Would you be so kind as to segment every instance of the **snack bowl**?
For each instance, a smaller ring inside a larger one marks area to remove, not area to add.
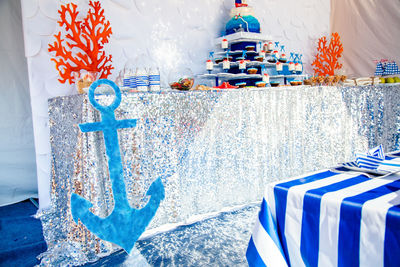
[[[183,90],[190,90],[192,87],[194,83],[194,79],[192,78],[182,78],[177,81],[178,82],[173,82],[169,84],[172,89]]]

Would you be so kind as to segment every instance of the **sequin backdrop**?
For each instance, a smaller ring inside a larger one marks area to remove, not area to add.
[[[124,93],[120,107],[116,111],[116,119],[139,118],[137,128],[119,130],[119,138],[129,201],[133,207],[140,207],[146,203],[145,192],[153,180],[161,176],[166,190],[166,197],[149,227],[154,228],[168,223],[185,222],[189,217],[260,200],[265,186],[268,182],[289,177],[350,160],[355,151],[364,151],[369,147],[382,143],[387,150],[394,150],[399,135],[400,123],[400,86],[368,86],[364,87],[311,87],[277,88],[203,92],[199,91],[184,92],[170,91],[159,93]],[[86,95],[74,95],[49,99],[52,156],[51,209],[38,215],[42,221],[44,234],[49,250],[43,254],[42,264],[71,264],[76,265],[95,260],[114,251],[118,247],[96,238],[81,225],[76,225],[71,218],[69,200],[71,192],[77,192],[94,204],[92,212],[100,216],[107,216],[114,206],[104,150],[102,133],[80,133],[78,123],[98,121],[100,116],[90,105]],[[111,103],[113,95],[98,95],[98,100],[103,103]]]

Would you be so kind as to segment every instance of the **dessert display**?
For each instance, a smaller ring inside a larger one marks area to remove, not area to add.
[[[176,82],[174,82],[170,83],[170,87],[173,89],[182,90],[190,90],[192,87],[194,83],[194,79],[192,78],[183,78],[181,79],[180,79]]]
[[[269,85],[270,78],[282,85],[289,84],[290,80],[302,81],[305,77],[302,74],[302,65],[301,58],[293,58],[294,53],[291,53],[291,62],[287,64],[288,60],[285,52],[284,45],[280,45],[279,42],[272,42],[270,37],[261,33],[260,24],[254,15],[253,9],[247,5],[233,7],[230,13],[231,19],[227,22],[224,35],[216,39],[215,43],[217,50],[210,53],[216,55],[213,68],[211,70],[211,63],[207,63],[206,69],[210,73],[206,75],[199,75],[200,78],[210,79],[214,79],[217,87],[221,82],[230,81],[234,84],[240,85],[244,82],[248,86],[252,86]],[[257,83],[261,81],[265,83]],[[298,64],[297,69],[295,64]]]

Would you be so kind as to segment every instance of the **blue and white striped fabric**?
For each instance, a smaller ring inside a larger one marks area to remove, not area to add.
[[[272,217],[277,222],[278,234],[286,258],[289,266],[299,267],[306,266],[314,267],[319,266],[353,266],[380,267],[399,266],[400,260],[400,176],[395,174],[382,179],[378,178],[370,179],[365,176],[352,173],[335,173],[328,170],[324,170],[288,180],[269,184],[267,188],[267,199]],[[259,252],[264,253],[268,255],[268,251]]]
[[[380,158],[381,159],[385,159],[385,155],[383,146],[382,144],[369,150],[368,153],[369,155]]]
[[[362,168],[376,170],[381,162],[384,160],[379,157],[378,157],[366,154],[367,153],[356,153],[356,161],[359,168]]]
[[[382,76],[384,72],[384,70],[382,62],[378,62],[376,66],[375,76]]]
[[[285,259],[282,248],[280,243],[276,226],[265,198],[264,198],[262,202],[260,211],[254,228],[252,234],[246,254],[247,261],[250,267],[263,266],[280,267],[284,267],[288,266]]]

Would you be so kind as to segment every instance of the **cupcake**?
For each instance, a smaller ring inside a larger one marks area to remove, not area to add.
[[[241,82],[234,84],[240,88],[244,88],[246,86],[246,82]]]
[[[265,87],[266,86],[266,82],[262,81],[259,81],[255,83],[256,87]]]
[[[255,47],[252,45],[247,45],[249,46],[245,46],[245,49],[248,51],[255,51]]]
[[[260,51],[259,52],[259,56],[265,57],[266,51],[264,50]]]
[[[297,81],[293,80],[295,81],[290,81],[290,85],[293,86],[297,86],[297,84],[298,86]]]
[[[280,83],[279,81],[271,81],[270,83],[272,87],[278,87]]]
[[[254,58],[256,61],[263,62],[264,61],[264,57],[262,56],[257,56]]]
[[[248,74],[256,74],[258,70],[257,68],[251,68],[247,69]]]
[[[287,59],[285,54],[281,54],[280,58],[279,59],[280,62],[285,63],[287,62]]]

